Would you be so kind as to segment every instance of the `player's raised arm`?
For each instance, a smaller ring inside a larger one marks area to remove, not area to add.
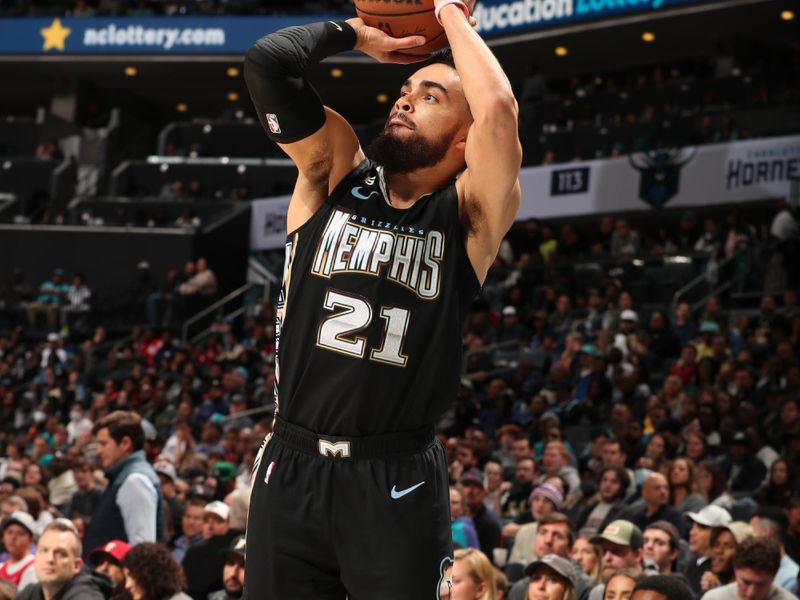
[[[424,58],[397,54],[398,50],[408,49],[424,44],[424,38],[417,36],[395,39],[374,28],[364,25],[360,19],[351,19],[346,22],[324,22],[287,28],[261,38],[250,48],[245,57],[244,76],[259,118],[269,137],[289,155],[298,167],[299,175],[287,218],[287,226],[290,231],[300,226],[313,215],[336,184],[364,158],[357,138],[351,126],[336,112],[324,106],[317,92],[304,76],[308,68],[329,56],[353,49],[359,49],[379,60],[387,62],[413,62]]]
[[[474,120],[468,132],[465,152],[466,170],[458,182],[460,204],[470,225],[467,241],[467,251],[477,275],[482,281],[496,255],[499,245],[515,218],[521,195],[518,179],[522,155],[522,150],[518,135],[518,107],[509,81],[496,58],[471,25],[460,3],[449,0],[438,0],[436,4],[451,47],[455,64]],[[475,0],[470,0],[466,3],[471,7]]]

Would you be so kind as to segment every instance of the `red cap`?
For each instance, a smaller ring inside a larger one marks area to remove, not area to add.
[[[89,553],[89,557],[92,563],[97,564],[101,559],[109,557],[119,564],[130,549],[130,545],[123,541],[119,540],[111,540],[102,546],[93,550]]]

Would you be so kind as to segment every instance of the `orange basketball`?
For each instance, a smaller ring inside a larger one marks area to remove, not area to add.
[[[357,15],[368,25],[380,29],[392,37],[400,38],[412,35],[423,35],[427,41],[425,45],[404,52],[410,54],[427,54],[447,45],[447,39],[443,29],[436,19],[434,12],[434,0],[354,0]]]

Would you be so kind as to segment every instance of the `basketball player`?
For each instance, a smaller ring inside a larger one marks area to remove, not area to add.
[[[381,61],[405,63],[420,60],[400,53],[425,43],[419,36],[393,39],[359,19],[288,28],[260,39],[247,53],[244,75],[264,129],[297,164],[299,174],[288,211],[284,284],[277,304],[276,413],[274,428],[256,460],[247,531],[247,563],[244,597],[249,600],[401,600],[437,598],[447,586],[452,563],[448,478],[443,448],[435,441],[432,425],[455,399],[459,380],[462,324],[519,206],[521,149],[517,132],[517,106],[508,80],[494,56],[471,26],[468,5],[452,0],[438,0],[437,11],[452,48],[454,67],[442,61],[421,68],[403,82],[382,132],[364,153],[350,124],[324,105],[303,75],[309,66],[335,53],[357,49]]]

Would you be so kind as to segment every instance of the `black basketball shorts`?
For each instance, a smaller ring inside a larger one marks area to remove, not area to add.
[[[449,595],[449,581],[453,555],[449,513],[448,473],[443,449],[431,431],[360,438],[322,436],[278,419],[273,433],[264,448],[255,472],[248,516],[244,600],[438,600]]]

